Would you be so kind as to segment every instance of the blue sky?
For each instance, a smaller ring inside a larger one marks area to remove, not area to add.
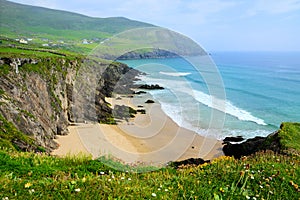
[[[121,16],[162,26],[183,34],[194,40],[204,48],[209,51],[280,51],[300,51],[300,0],[148,0],[90,0],[10,0],[15,2],[75,12],[95,17],[104,17]]]

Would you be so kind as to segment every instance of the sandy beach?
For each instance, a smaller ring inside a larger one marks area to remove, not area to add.
[[[138,96],[135,98],[130,98],[126,97],[116,98],[107,98],[107,100],[112,106],[119,105],[127,105],[137,109],[145,109],[147,114],[142,114],[138,113],[135,118],[125,121],[119,122],[118,125],[92,124],[84,124],[70,127],[70,134],[66,136],[59,136],[56,141],[60,144],[59,148],[53,152],[53,155],[63,156],[67,154],[77,154],[81,152],[85,154],[91,154],[93,158],[105,155],[111,156],[130,164],[143,163],[147,165],[154,165],[158,166],[163,165],[170,161],[183,160],[189,158],[195,158],[212,159],[222,155],[222,142],[212,138],[206,138],[192,131],[180,127],[170,118],[163,112],[158,103],[150,104],[144,103],[145,99]]]

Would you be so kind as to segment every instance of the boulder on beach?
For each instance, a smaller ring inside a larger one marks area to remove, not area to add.
[[[149,103],[147,104],[152,103],[156,103],[152,100],[148,100],[144,103]]]

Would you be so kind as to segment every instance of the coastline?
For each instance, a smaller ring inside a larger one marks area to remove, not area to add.
[[[101,156],[111,156],[128,164],[134,164],[141,163],[145,165],[150,165],[159,166],[164,165],[171,161],[178,161],[190,158],[201,158],[206,160],[210,160],[223,155],[222,146],[222,142],[216,139],[204,137],[190,130],[180,127],[168,116],[163,111],[159,103],[147,104],[143,103],[146,97],[136,96],[137,98],[122,97],[116,98],[109,98],[105,99],[113,106],[118,105],[126,105],[138,110],[138,105],[143,106],[141,109],[146,109],[146,114],[139,113],[133,118],[127,121],[123,120],[116,125],[98,124],[88,124],[72,127],[77,130],[66,136],[59,136],[56,141],[60,144],[60,147],[52,153],[53,155],[64,156],[68,153],[79,152],[87,153],[91,154],[94,159]],[[62,139],[66,137],[71,139]],[[73,140],[72,144],[69,140]],[[77,138],[75,140],[70,138]]]

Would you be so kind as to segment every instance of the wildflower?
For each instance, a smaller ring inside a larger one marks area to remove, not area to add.
[[[161,189],[162,188],[158,188],[159,192]]]
[[[249,177],[252,179],[254,179],[254,176],[252,175]]]
[[[218,190],[223,193],[225,192],[223,188],[222,187]]]
[[[254,200],[257,200],[257,198],[255,197],[251,198]]]
[[[74,185],[76,184],[76,181],[73,180],[72,182],[71,180],[71,184]]]
[[[77,188],[73,191],[77,192],[80,192],[80,188]]]
[[[166,189],[165,188],[165,192],[168,192],[170,190]]]
[[[250,198],[247,194],[246,199],[250,199]]]
[[[128,178],[128,181],[131,181],[131,178]]]
[[[1,199],[3,200],[9,200],[9,198],[8,197],[4,197],[4,198]]]
[[[271,191],[268,192],[271,194],[273,194],[273,192]]]
[[[111,180],[112,179],[108,179],[109,183]]]
[[[36,190],[32,189],[30,190],[29,191],[30,195],[31,194],[35,192],[35,191]]]
[[[99,173],[102,175],[106,174],[102,171]]]
[[[267,182],[269,182],[269,179],[267,178],[264,180]]]
[[[262,190],[263,186],[262,185],[259,186]]]
[[[82,179],[83,184],[85,181],[86,183],[86,178],[84,176]]]
[[[115,178],[113,174],[111,177],[113,180]]]
[[[31,187],[32,185],[32,183],[29,183],[29,182],[25,184],[24,187],[27,188]]]
[[[213,182],[209,181],[208,184],[211,184]]]
[[[156,194],[154,193],[150,194],[154,197],[156,197]]]
[[[121,180],[124,180],[126,178],[122,177],[121,176]]]

